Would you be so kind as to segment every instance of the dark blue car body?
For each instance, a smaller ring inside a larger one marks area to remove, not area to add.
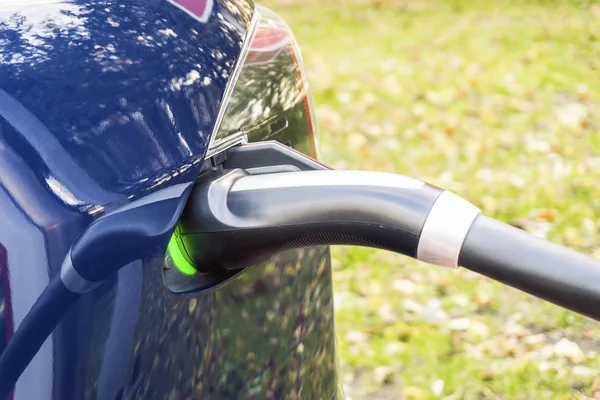
[[[0,1],[0,352],[52,276],[58,273],[69,247],[85,227],[100,216],[143,195],[178,183],[194,181],[202,166],[233,69],[238,60],[255,7],[247,0],[213,0],[206,22],[197,19],[165,0],[48,0],[32,3],[21,0]],[[279,399],[329,399],[336,395],[336,361],[330,257],[327,247],[289,251],[250,269],[210,292],[175,294],[166,287],[163,277],[163,259],[141,260],[126,267],[95,290],[82,297],[38,353],[17,384],[13,400],[64,399]],[[308,136],[289,129],[279,132],[277,139],[307,154],[310,148]],[[250,139],[255,142],[271,136],[257,131]]]

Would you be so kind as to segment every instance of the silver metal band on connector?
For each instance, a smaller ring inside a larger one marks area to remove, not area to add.
[[[481,212],[478,208],[466,200],[448,191],[444,191],[435,202],[425,222],[419,241],[417,252],[417,258],[421,261],[440,266],[458,268],[459,255],[468,232],[474,221]]]
[[[63,283],[68,290],[74,293],[82,294],[88,292],[97,286],[102,282],[95,282],[89,281],[82,277],[75,269],[72,263],[71,253],[69,252],[66,256],[61,267],[60,275]]]

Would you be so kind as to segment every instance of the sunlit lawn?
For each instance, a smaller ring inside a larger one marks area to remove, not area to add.
[[[270,0],[262,2],[285,17],[301,43],[316,101],[324,161],[336,167],[391,171],[417,177],[455,191],[480,206],[486,213],[585,252],[600,254],[600,141],[599,128],[600,74],[600,7],[573,1],[403,1],[367,0],[351,2]],[[600,359],[597,352],[600,325],[469,272],[430,267],[381,251],[358,249],[335,249],[334,271],[339,345],[343,368],[343,382],[350,398],[423,399],[564,399],[600,397]]]

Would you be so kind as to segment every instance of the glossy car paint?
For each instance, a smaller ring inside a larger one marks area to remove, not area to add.
[[[244,0],[207,0],[199,10],[185,11],[186,1],[148,0],[46,0],[32,4],[22,0],[0,0],[0,281],[0,350],[60,265],[73,240],[91,221],[116,207],[170,185],[195,179],[199,172],[225,91],[251,22],[254,5]],[[18,381],[14,395],[17,400],[55,399],[280,398],[329,399],[335,392],[336,378],[331,277],[328,248],[315,248],[284,253],[210,292],[181,295],[170,292],[163,281],[164,260],[142,260],[132,263],[76,304]],[[272,127],[272,119],[254,120],[249,133],[251,140],[274,139],[310,153],[303,98],[296,96],[296,103],[279,107],[277,130]],[[249,84],[239,84],[237,100],[256,95]],[[277,106],[276,89],[260,95]],[[243,106],[228,116],[243,118]]]

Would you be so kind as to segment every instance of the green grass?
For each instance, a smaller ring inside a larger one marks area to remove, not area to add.
[[[315,98],[324,161],[338,168],[384,170],[413,176],[449,189],[471,200],[488,214],[582,251],[600,254],[600,136],[599,129],[600,73],[600,5],[582,1],[434,0],[388,1],[382,0],[328,1],[269,0],[262,2],[286,18],[301,45]],[[334,250],[336,316],[344,384],[350,398],[425,399],[553,399],[592,398],[600,383],[593,383],[600,369],[598,350],[599,324],[463,270],[447,270],[424,265],[390,253],[360,248]],[[563,337],[578,344],[582,355],[572,360],[551,350]],[[436,380],[444,381],[442,391],[431,389]],[[506,324],[518,325],[519,329],[505,329]]]

